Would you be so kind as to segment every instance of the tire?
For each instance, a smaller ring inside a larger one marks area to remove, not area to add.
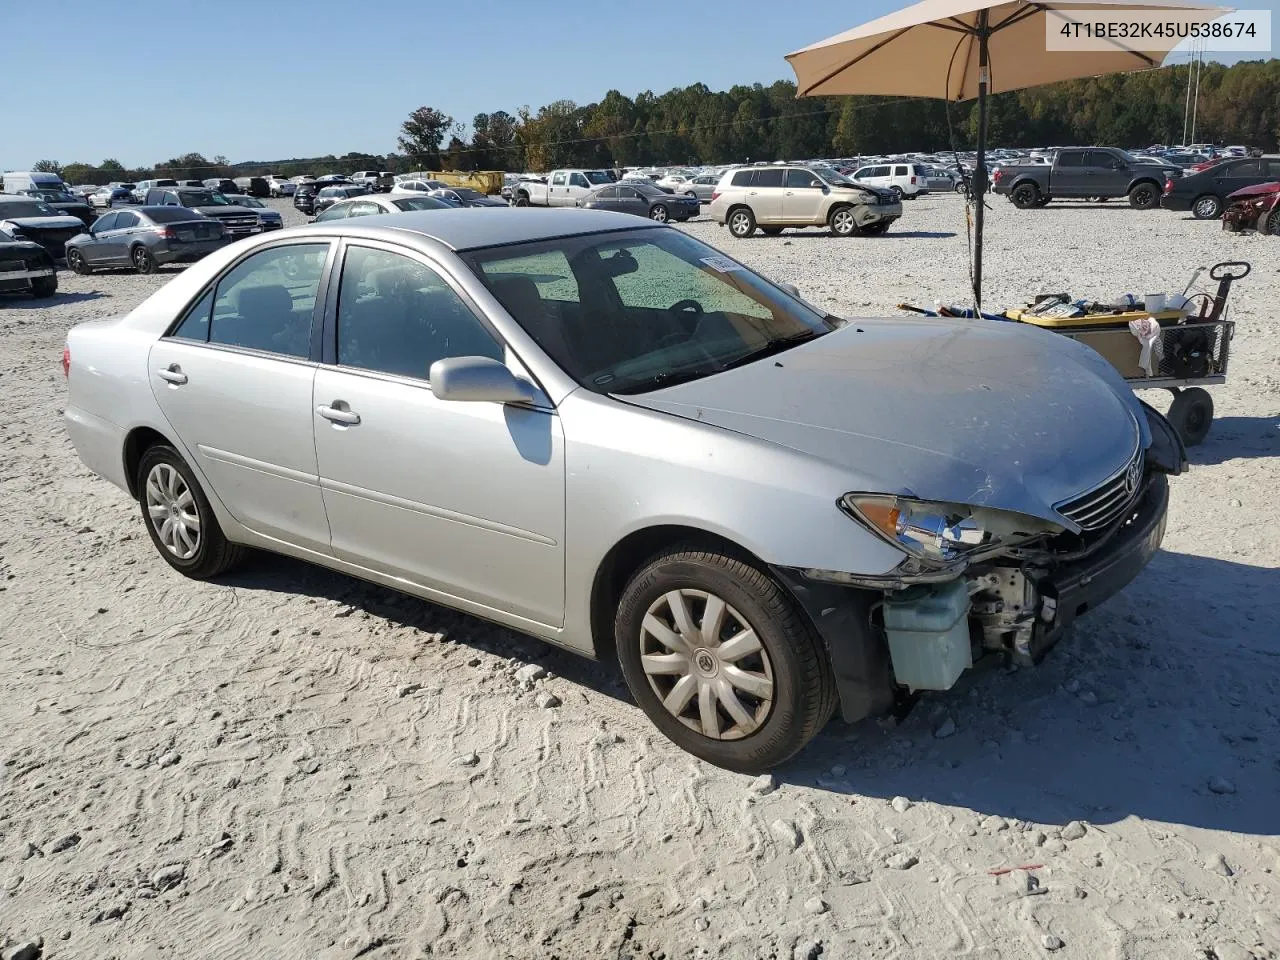
[[[1206,194],[1196,199],[1191,206],[1193,218],[1201,220],[1211,220],[1220,218],[1224,210],[1223,200],[1214,195]]]
[[[781,234],[784,228],[780,227],[765,227],[760,229],[765,236],[776,236]]]
[[[861,227],[861,231],[864,235],[877,236],[885,234],[888,230],[890,226],[891,221],[881,221]]]
[[[513,204],[515,207],[527,207],[530,205],[528,196],[517,196]]]
[[[1280,236],[1280,206],[1272,211],[1264,224],[1262,224],[1262,232],[1274,236]]]
[[[67,251],[67,263],[69,268],[75,274],[84,276],[92,273],[92,268],[82,254],[74,248]]]
[[[56,294],[58,287],[58,283],[56,273],[54,276],[38,278],[32,281],[31,292],[33,298],[39,299],[43,299],[51,297]]]
[[[749,207],[742,206],[732,209],[727,218],[727,222],[730,232],[735,238],[744,239],[753,235],[757,228],[756,220],[753,213]]]
[[[689,198],[697,199],[697,195],[696,192],[691,190],[692,191],[686,191],[684,195]]]
[[[1181,438],[1185,446],[1190,447],[1200,444],[1205,438],[1211,426],[1214,410],[1213,398],[1204,388],[1194,387],[1179,391],[1175,398],[1166,418]]]
[[[1157,185],[1151,182],[1145,181],[1134,185],[1129,192],[1128,197],[1131,208],[1141,210],[1148,210],[1156,208],[1159,204],[1160,198],[1160,190]]]
[[[137,245],[130,252],[130,261],[139,274],[154,274],[158,269],[158,264],[145,246]]]
[[[954,192],[963,195],[967,195],[968,189],[964,182],[960,181],[954,185]]]
[[[211,579],[229,571],[245,557],[248,548],[226,540],[206,497],[187,464],[173,447],[158,442],[143,453],[138,467],[136,486],[146,528],[158,552],[171,567],[188,577],[199,580]],[[194,534],[190,529],[192,516],[195,520]],[[186,531],[185,537],[177,530],[179,525]],[[182,520],[178,525],[169,525],[172,520]]]
[[[906,199],[905,194],[901,187],[894,185],[889,188],[895,195],[898,202],[902,202]]]
[[[649,219],[659,223],[667,223],[670,218],[670,214],[665,204],[657,203],[650,208],[649,215]]]
[[[689,547],[676,547],[652,559],[626,584],[615,616],[615,638],[623,675],[638,704],[665,736],[684,750],[712,764],[741,773],[757,774],[774,768],[802,749],[832,717],[837,701],[833,671],[821,643],[790,596],[764,572],[733,557]],[[708,603],[713,597],[725,605],[714,637],[704,639],[701,632]],[[684,641],[677,626],[677,604],[687,613],[686,634],[694,636],[694,644]],[[674,695],[683,700],[678,711],[666,707]],[[755,634],[755,645],[733,639]]]
[[[1015,186],[1010,194],[1010,199],[1018,209],[1027,209],[1037,206],[1042,197],[1039,188],[1033,183],[1026,182]]]
[[[833,235],[839,237],[850,237],[858,235],[860,232],[852,206],[844,205],[833,208],[829,215],[828,226]]]

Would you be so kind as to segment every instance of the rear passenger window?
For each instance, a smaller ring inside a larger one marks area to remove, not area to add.
[[[171,336],[182,339],[204,342],[208,341],[211,311],[214,295],[214,289],[210,288],[188,312],[177,328],[173,332]]]
[[[264,351],[305,359],[310,353],[312,321],[320,279],[329,249],[329,243],[309,243],[269,248],[251,256],[226,273],[217,286],[212,309],[209,342]]]
[[[755,184],[756,171],[750,170],[741,170],[734,173],[732,178],[731,185],[737,187],[749,187]]]
[[[1085,164],[1085,153],[1081,150],[1076,152],[1063,152],[1058,155],[1057,160],[1057,166],[1062,167],[1083,167]]]
[[[426,380],[431,365],[437,360],[453,357],[481,356],[503,361],[504,351],[470,309],[432,268],[402,255],[361,247],[350,247],[343,266],[337,317],[337,360],[338,364]]]
[[[783,184],[784,169],[776,168],[757,171],[756,187],[781,187]]]

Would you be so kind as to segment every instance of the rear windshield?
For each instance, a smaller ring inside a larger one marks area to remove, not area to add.
[[[145,215],[152,221],[156,223],[169,223],[189,221],[196,219],[204,219],[203,215],[196,211],[175,207],[153,207],[145,210]]]
[[[589,182],[594,185],[602,185],[614,182],[614,177],[605,171],[584,171],[586,177]]]
[[[168,186],[178,186],[177,181],[173,179],[156,179],[152,185],[157,187]]]

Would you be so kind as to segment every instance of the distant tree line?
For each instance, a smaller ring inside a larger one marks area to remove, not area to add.
[[[920,98],[852,97],[796,99],[794,83],[781,81],[713,91],[701,83],[657,95],[647,91],[633,98],[611,89],[599,102],[583,105],[562,99],[538,108],[477,114],[468,127],[433,106],[419,107],[400,126],[398,152],[228,163],[225,157],[187,153],[145,170],[127,169],[112,159],[98,166],[42,160],[32,168],[58,171],[70,183],[138,179],[159,175],[185,179],[258,174],[347,173],[374,167],[393,171],[455,169],[545,170],[562,166],[609,167],[733,162],[874,154],[912,150],[932,152],[973,149],[977,125],[976,103],[953,104]],[[989,124],[991,144],[1005,147],[1101,144],[1129,147],[1182,142],[1190,65],[1179,65],[1150,71],[1065,82],[992,97]],[[1198,142],[1245,145],[1275,152],[1280,141],[1280,59],[1203,65],[1194,134]]]

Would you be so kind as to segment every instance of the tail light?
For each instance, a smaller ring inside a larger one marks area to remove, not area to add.
[[[711,195],[711,199],[713,202],[719,198],[720,194],[719,190],[713,190]]]
[[[1164,194],[1169,194],[1173,191],[1174,187],[1174,181],[1172,177],[1167,177],[1164,187]]]
[[[64,346],[61,363],[65,378],[69,377],[69,371],[71,363],[71,356],[69,346]]]
[[[914,174],[912,177],[911,175],[910,181],[911,185],[916,185],[917,183],[917,178]]]
[[[999,184],[1004,176],[1004,171],[997,169],[992,172],[992,179],[993,183]]]
[[[158,236],[167,239],[173,239],[177,236],[176,232],[172,227],[166,226],[157,226],[152,228],[152,232]]]

